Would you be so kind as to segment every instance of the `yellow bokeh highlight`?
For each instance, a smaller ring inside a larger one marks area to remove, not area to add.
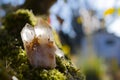
[[[62,47],[63,53],[64,51],[65,55],[69,56],[70,54],[70,47],[67,45],[63,45]]]
[[[120,17],[120,8],[118,8],[118,14]]]
[[[104,12],[104,16],[110,15],[114,13],[115,11],[115,9],[114,8],[110,8],[108,9]]]
[[[81,17],[78,17],[77,19],[77,23],[81,24],[82,22],[82,21]]]

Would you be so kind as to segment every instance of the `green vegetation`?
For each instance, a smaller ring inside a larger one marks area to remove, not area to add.
[[[35,25],[36,21],[36,19],[34,15],[28,10],[19,10],[9,15],[4,19],[4,23],[3,27],[0,28],[0,58],[3,63],[4,64],[0,64],[0,79],[4,80],[8,80],[13,77],[11,76],[15,76],[20,80],[83,80],[85,79],[83,74],[77,69],[73,66],[70,60],[71,59],[65,58],[60,58],[60,57],[56,55],[56,61],[57,65],[55,69],[47,69],[39,67],[40,68],[35,68],[31,66],[27,58],[26,53],[23,48],[20,36],[20,32],[22,28],[23,28],[26,23],[28,23],[32,25]],[[10,76],[8,77],[3,77],[5,76]],[[3,73],[4,71],[4,75]]]
[[[17,11],[7,15],[3,22],[3,23],[5,27],[8,31],[8,33],[17,34],[21,34],[18,32],[20,32],[23,27],[24,27],[26,23],[28,23],[33,26],[36,24],[36,19],[32,12],[28,10],[21,9]]]
[[[2,62],[0,60],[0,80],[10,80],[7,72],[3,66]]]
[[[89,57],[89,59],[86,59],[86,61],[84,60],[83,64],[81,65],[82,67],[81,67],[85,75],[86,75],[86,80],[102,80],[103,76],[105,75],[105,68],[103,68],[105,65],[103,64],[103,60],[102,60],[96,57],[97,56]],[[83,66],[82,65],[83,65]]]

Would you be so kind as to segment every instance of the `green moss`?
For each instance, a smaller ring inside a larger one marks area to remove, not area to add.
[[[84,75],[77,69],[73,66],[70,59],[65,58],[61,58],[58,56],[56,56],[56,61],[57,65],[56,68],[52,69],[47,69],[39,67],[40,68],[35,68],[31,66],[28,60],[26,53],[22,47],[20,36],[21,35],[19,35],[22,28],[27,23],[32,24],[30,25],[35,25],[35,18],[33,14],[27,10],[19,10],[7,16],[5,20],[4,19],[4,24],[5,28],[4,29],[0,29],[0,58],[4,63],[5,65],[7,61],[7,74],[12,76],[16,76],[19,80],[84,80]],[[6,67],[4,66],[3,66],[4,68]],[[0,78],[1,80],[1,75]],[[14,32],[14,36],[13,34]]]
[[[62,73],[59,71],[55,69],[51,70],[44,70],[40,72],[40,76],[42,79],[43,80],[67,80],[66,76]]]
[[[21,34],[20,33],[21,29],[25,26],[26,23],[28,23],[34,26],[36,23],[36,18],[31,11],[22,9],[18,10],[17,11],[7,15],[4,20],[3,23],[5,27],[8,31],[8,32],[12,34],[17,33]]]
[[[56,70],[57,68],[58,70],[66,75],[68,80],[84,80],[85,79],[84,75],[80,72],[81,71],[72,65],[74,64],[72,64],[70,59],[62,58],[61,58],[57,56],[56,57],[57,62],[56,60],[57,64]]]
[[[18,50],[20,51],[18,55],[16,57],[18,58],[15,60],[14,61],[15,57],[12,61],[11,59],[12,63],[11,66],[17,74],[15,75],[21,80],[39,80],[37,79],[44,80],[84,80],[84,76],[79,70],[74,67],[70,61],[71,60],[64,59],[66,58],[61,58],[57,56],[56,57],[57,67],[55,69],[51,69],[39,68],[41,67],[37,68],[32,67],[27,59],[26,54],[24,50]]]
[[[36,18],[31,11],[22,9],[21,9],[19,10],[18,10],[15,12],[9,14],[4,18],[3,22],[3,26],[4,27],[0,28],[0,40],[1,38],[0,43],[0,57],[2,58],[7,55],[7,56],[14,55],[18,54],[19,48],[20,47],[21,47],[23,43],[22,42],[20,35],[20,32],[27,22],[28,23],[32,25],[35,25],[36,23]]]
[[[12,56],[12,55],[6,58],[8,62],[9,61],[11,63],[9,67],[9,72],[7,72],[11,75],[15,75],[19,80],[40,80],[38,79],[43,80],[84,80],[84,75],[77,69],[72,65],[71,61],[64,58],[59,58],[61,57],[56,56],[57,67],[54,69],[47,69],[39,67],[40,68],[35,68],[31,66],[27,58],[26,53],[23,49],[19,48],[19,53],[16,55]]]
[[[0,80],[10,80],[9,76],[6,70],[0,60]]]

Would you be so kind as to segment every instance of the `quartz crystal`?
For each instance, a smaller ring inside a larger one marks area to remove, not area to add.
[[[51,26],[46,22],[44,20],[40,19],[36,26],[32,27],[31,25],[27,24],[25,26],[22,30],[21,32],[21,36],[24,46],[25,49],[27,54],[28,60],[29,60],[31,65],[35,67],[53,68],[55,68],[56,64],[55,54],[57,54],[59,56],[63,56],[63,54],[56,45],[54,40],[54,36],[53,35]]]

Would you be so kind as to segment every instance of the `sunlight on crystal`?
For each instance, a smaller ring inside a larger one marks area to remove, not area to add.
[[[44,31],[44,27],[43,29],[38,26],[36,26],[35,29],[36,37],[38,37],[38,36],[46,34],[45,29]]]
[[[49,35],[53,33],[51,33],[52,31],[52,29],[47,26],[50,26],[46,23],[44,22],[36,26],[32,27],[31,25],[27,24],[25,26],[22,30],[21,35],[25,49],[29,60],[31,65],[35,67],[39,67],[39,66],[47,68],[55,68],[56,66],[56,58],[55,60],[56,48],[57,48],[55,44],[50,40],[50,37],[54,37]],[[44,24],[45,24],[45,26],[40,26]],[[60,56],[60,52],[59,50],[59,54]]]
[[[64,55],[64,53],[59,49],[55,43],[52,29],[46,22],[41,20],[42,22],[33,27],[34,26],[32,26],[28,24],[27,23],[23,29],[22,28],[21,35],[22,39],[27,55],[29,60],[32,66],[33,65],[35,67],[42,66],[40,67],[53,68],[57,65],[56,64],[55,54],[61,57],[65,56]]]
[[[34,29],[31,25],[27,24],[26,24],[21,33],[21,38],[22,36],[23,41],[27,41],[27,42],[32,40],[33,38],[34,40],[35,33]]]

